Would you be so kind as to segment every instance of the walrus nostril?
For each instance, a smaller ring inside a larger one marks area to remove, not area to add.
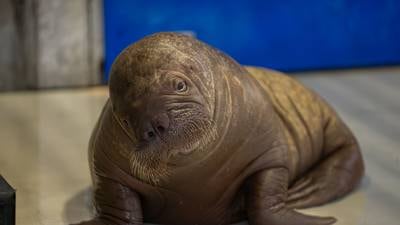
[[[155,129],[159,130],[157,131],[161,133],[164,132],[165,128],[162,126],[157,126],[157,128]]]
[[[155,130],[160,134],[164,133],[169,127],[170,124],[168,115],[165,112],[154,117],[152,123],[155,127]]]
[[[152,138],[155,136],[154,132],[150,131],[148,132],[147,133],[147,137]]]
[[[148,142],[153,140],[154,139],[156,135],[154,131],[152,130],[144,132],[143,136],[143,140]]]
[[[161,136],[165,134],[169,127],[169,119],[168,117],[165,113],[154,116],[149,122],[146,118],[142,120],[142,122],[141,129],[139,130],[142,135],[142,140],[149,142],[157,139],[157,136]]]

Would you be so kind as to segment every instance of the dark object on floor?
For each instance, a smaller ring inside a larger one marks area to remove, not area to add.
[[[0,175],[0,225],[15,225],[15,190],[8,184],[4,178]]]
[[[319,96],[292,78],[268,69],[242,66],[223,53],[191,37],[173,33],[160,33],[145,38],[124,50],[113,64],[110,80],[110,99],[105,106],[91,138],[89,149],[89,159],[95,187],[94,199],[98,215],[95,219],[81,224],[140,224],[145,222],[174,225],[193,224],[222,225],[247,219],[250,225],[327,225],[335,222],[335,218],[306,215],[293,210],[324,204],[345,195],[355,188],[363,175],[364,167],[358,144],[352,133],[332,108]]]

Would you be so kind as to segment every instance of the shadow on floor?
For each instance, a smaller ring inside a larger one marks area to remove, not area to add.
[[[92,189],[91,187],[87,187],[71,197],[66,203],[65,205],[63,219],[66,223],[67,224],[75,223],[92,218],[95,214],[93,205],[92,204]]]

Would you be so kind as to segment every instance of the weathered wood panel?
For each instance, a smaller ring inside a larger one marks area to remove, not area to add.
[[[102,0],[71,0],[67,1],[55,0],[0,0],[0,46],[2,50],[0,54],[0,90],[8,90],[65,87],[82,86],[99,84],[101,82],[103,57]]]

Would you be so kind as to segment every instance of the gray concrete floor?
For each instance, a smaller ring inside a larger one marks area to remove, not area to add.
[[[67,224],[91,217],[90,203],[90,182],[86,150],[90,132],[107,97],[107,89],[103,87],[82,89],[29,92],[5,93],[0,94],[0,172],[17,190],[17,225],[42,225]],[[337,225],[393,225],[400,224],[400,73],[400,67],[388,68],[319,72],[296,74],[296,77],[318,92],[333,105],[358,137],[366,163],[366,176],[360,188],[345,198],[327,205],[302,211],[312,214],[334,216],[338,218]]]

